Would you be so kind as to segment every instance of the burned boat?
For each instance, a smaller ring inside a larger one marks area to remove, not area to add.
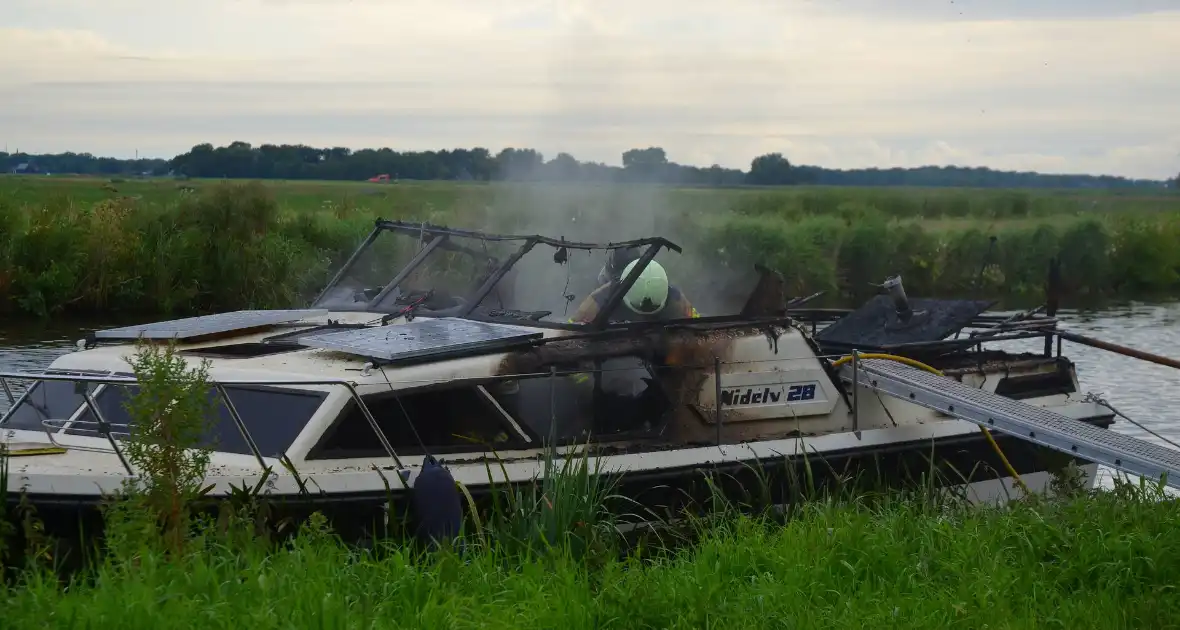
[[[273,499],[316,502],[355,511],[407,501],[427,457],[437,458],[474,497],[505,483],[528,483],[546,474],[544,453],[552,447],[560,457],[586,456],[602,473],[619,475],[619,492],[657,510],[673,509],[700,487],[701,471],[721,472],[739,483],[753,483],[751,475],[766,475],[775,500],[785,500],[785,478],[803,471],[832,478],[865,470],[884,480],[918,479],[936,469],[941,483],[962,486],[979,498],[1020,494],[1015,477],[1033,492],[1043,489],[1053,468],[1075,460],[1093,483],[1097,464],[1082,451],[1047,438],[1020,436],[996,401],[1104,433],[1115,420],[1109,409],[1082,399],[1074,364],[1060,353],[1055,319],[1032,311],[1011,317],[985,314],[990,302],[908,298],[898,277],[888,279],[883,292],[856,310],[812,309],[785,297],[780,276],[763,267],[744,307],[736,314],[647,322],[611,321],[608,307],[592,322],[572,323],[523,303],[536,283],[518,274],[522,258],[542,246],[560,266],[574,253],[644,248],[635,269],[612,287],[607,305],[617,305],[643,268],[663,252],[679,253],[680,247],[660,237],[600,245],[534,235],[503,235],[378,219],[372,232],[307,309],[233,312],[94,332],[42,372],[1,374],[13,405],[0,421],[9,462],[9,496],[70,509],[95,505],[136,473],[120,450],[132,427],[124,403],[138,388],[127,364],[136,340],[169,341],[188,362],[206,361],[219,410],[208,431],[210,496],[227,496],[234,487],[254,487],[267,475],[262,492]],[[993,347],[1017,339],[1044,339],[1043,351],[1016,353]],[[991,406],[993,433],[979,428],[986,421],[967,414]],[[9,384],[17,379],[29,384],[17,398]]]

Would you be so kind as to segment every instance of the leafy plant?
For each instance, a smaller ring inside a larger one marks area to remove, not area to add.
[[[200,487],[208,466],[211,451],[206,441],[214,408],[208,378],[208,362],[203,360],[199,367],[190,369],[184,358],[178,355],[173,344],[159,345],[141,341],[137,343],[135,356],[128,361],[138,382],[137,391],[124,403],[130,418],[130,437],[126,444],[125,454],[140,483],[144,501],[163,526],[166,538],[173,548],[180,549],[189,521],[189,504],[209,490]]]

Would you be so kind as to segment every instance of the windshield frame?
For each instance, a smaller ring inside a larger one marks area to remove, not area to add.
[[[430,316],[470,318],[483,301],[518,262],[538,245],[546,245],[555,248],[560,255],[563,250],[605,251],[642,247],[647,247],[629,274],[614,286],[604,307],[592,323],[577,326],[601,330],[607,323],[610,310],[621,302],[622,298],[661,249],[666,248],[681,254],[681,247],[662,237],[652,237],[616,243],[595,243],[571,241],[538,235],[504,235],[452,228],[424,223],[415,223],[377,218],[372,231],[340,268],[312,303],[312,307],[322,306],[324,300],[340,283],[357,262],[384,232],[415,237],[424,245],[403,268],[396,273],[378,294],[356,309],[363,312],[391,314],[381,305],[391,293],[435,252],[439,249],[467,254],[487,262],[492,271],[480,284],[461,296],[463,303],[451,308],[431,312]],[[502,259],[454,241],[465,238],[485,242],[520,242],[519,246],[513,253]]]

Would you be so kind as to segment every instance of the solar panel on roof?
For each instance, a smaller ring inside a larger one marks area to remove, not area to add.
[[[474,321],[457,318],[421,319],[409,323],[351,330],[300,339],[302,344],[313,347],[343,352],[363,357],[392,362],[454,353],[498,349],[529,342],[543,336],[542,332],[518,326]]]
[[[98,331],[93,334],[96,339],[134,340],[141,337],[149,339],[188,339],[222,333],[302,320],[306,318],[327,315],[328,309],[294,309],[292,310],[246,310],[151,323]]]

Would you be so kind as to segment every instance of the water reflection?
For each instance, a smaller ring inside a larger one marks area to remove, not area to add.
[[[1063,341],[1062,352],[1076,363],[1083,391],[1101,394],[1107,401],[1138,422],[1171,439],[1180,441],[1180,392],[1170,387],[1180,379],[1180,373],[1175,369],[1130,358],[1099,349]],[[1058,314],[1062,321],[1061,328],[1100,339],[1171,357],[1180,357],[1180,329],[1177,325],[1180,303],[1163,305],[1135,304],[1088,313],[1064,312]],[[1009,349],[1039,352],[1044,348],[1041,340],[1023,340],[999,344]],[[1152,439],[1148,433],[1126,422],[1119,422],[1118,430],[1145,439]]]
[[[108,322],[104,323],[64,321],[39,323],[0,324],[0,371],[37,371],[45,369],[56,358],[75,349],[75,343],[90,331],[122,324]],[[8,386],[17,397],[27,385],[23,382],[10,381]],[[7,410],[10,404],[4,392],[0,388],[0,414]]]

